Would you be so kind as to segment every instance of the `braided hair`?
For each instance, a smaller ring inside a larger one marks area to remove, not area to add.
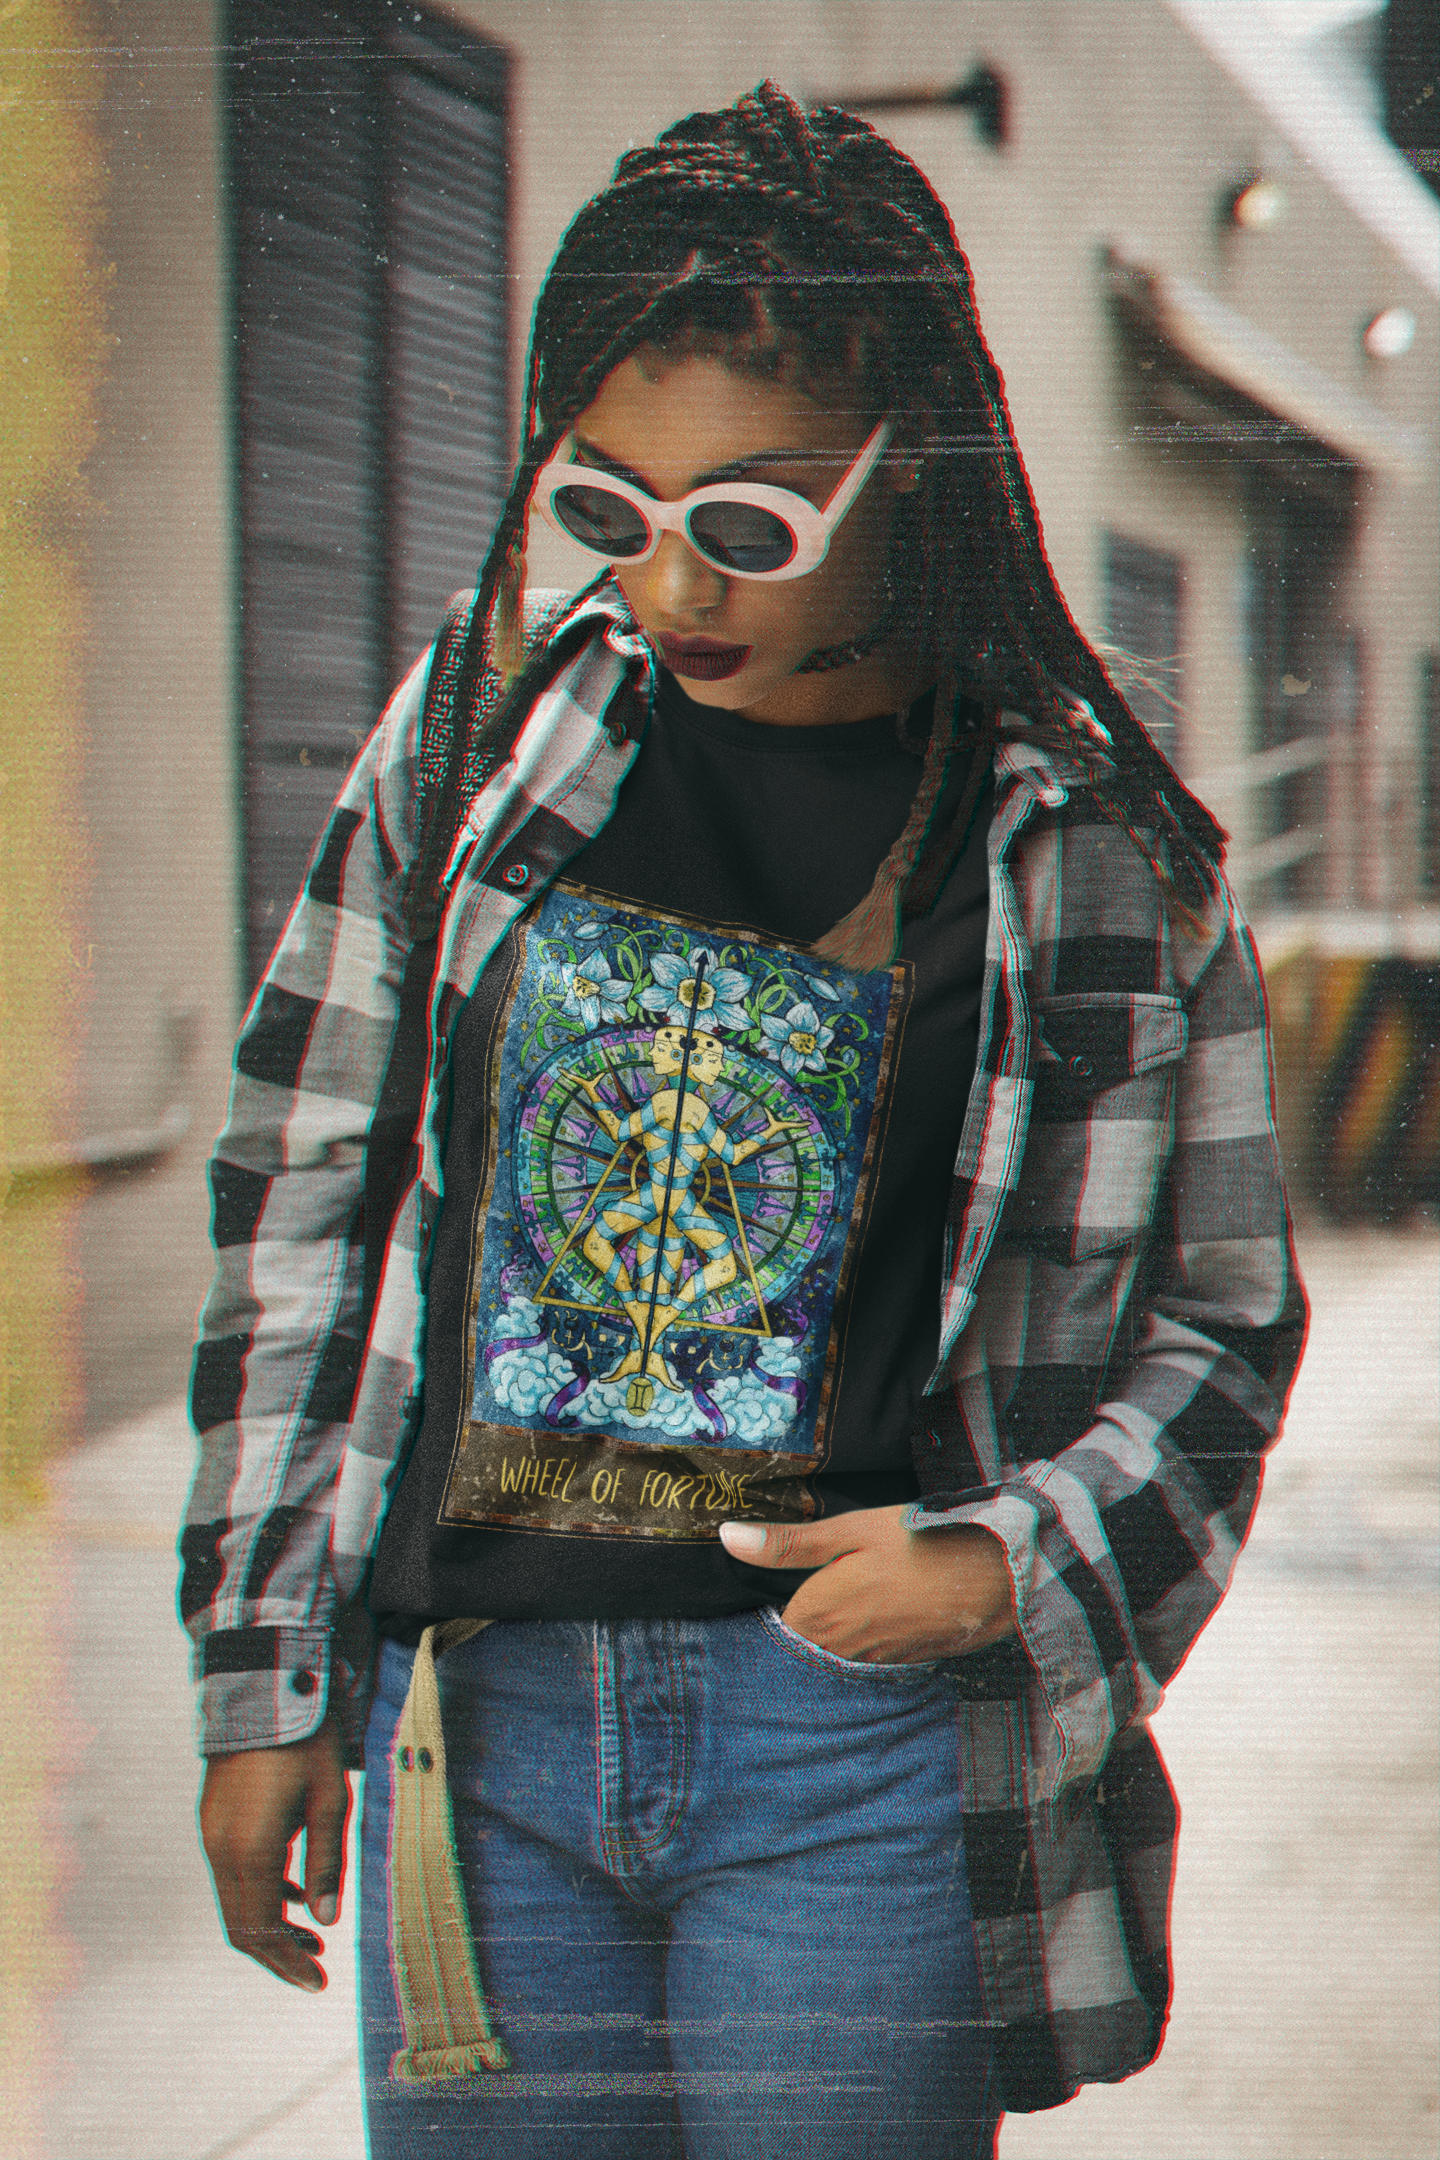
[[[1049,567],[1027,474],[1013,437],[1001,377],[979,327],[969,266],[943,205],[916,165],[860,118],[834,107],[806,114],[772,82],[716,113],[694,113],[619,161],[611,184],[582,208],[564,236],[537,304],[526,382],[521,459],[482,572],[461,673],[460,715],[409,890],[432,893],[467,805],[463,774],[474,771],[476,689],[485,670],[517,699],[533,697],[535,670],[522,671],[519,635],[528,501],[538,475],[614,368],[642,348],[715,352],[737,369],[771,373],[792,362],[810,384],[840,374],[855,406],[908,416],[919,432],[922,470],[915,492],[897,499],[903,615],[942,683],[915,809],[861,909],[862,935],[831,934],[821,947],[856,964],[883,965],[895,948],[903,898],[967,712],[1024,714],[1028,736],[1086,769],[1097,805],[1150,857],[1173,901],[1190,911],[1212,890],[1225,836],[1155,747],[1070,615]]]

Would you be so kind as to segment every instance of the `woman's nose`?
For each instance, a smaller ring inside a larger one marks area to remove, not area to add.
[[[672,531],[663,535],[657,550],[646,567],[651,607],[658,615],[675,622],[717,608],[725,598],[726,582],[723,573],[704,560],[681,534]]]

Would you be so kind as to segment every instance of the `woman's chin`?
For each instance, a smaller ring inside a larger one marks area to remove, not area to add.
[[[679,667],[672,668],[687,695],[695,703],[722,709],[742,710],[768,697],[794,674],[794,667],[758,654],[752,647],[743,665],[709,678],[701,672]]]

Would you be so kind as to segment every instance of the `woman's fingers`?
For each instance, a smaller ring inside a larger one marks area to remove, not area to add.
[[[728,1552],[741,1561],[774,1569],[814,1568],[823,1566],[844,1552],[856,1550],[873,1541],[878,1534],[875,1519],[891,1510],[856,1511],[827,1522],[793,1525],[728,1522],[721,1525],[720,1537]]]
[[[308,1786],[306,1811],[305,1900],[315,1920],[324,1927],[334,1923],[339,1915],[349,1801],[348,1783],[337,1758],[333,1778],[315,1777]]]
[[[315,1956],[323,1947],[320,1937],[285,1920],[284,1909],[286,1886],[281,1868],[288,1840],[267,1851],[262,1825],[256,1824],[256,1836],[245,1842],[222,1839],[207,1847],[225,1931],[230,1944],[285,1981],[308,1992],[318,1992],[326,1982]]]
[[[212,1758],[207,1765],[200,1806],[201,1833],[227,1937],[232,1945],[290,1984],[315,1993],[325,1986],[325,1976],[314,1955],[324,1949],[321,1938],[285,1919],[285,1903],[305,1899],[317,1919],[337,1911],[348,1797],[338,1738],[328,1722],[310,1741]],[[307,1832],[306,1886],[303,1891],[287,1876],[286,1867],[293,1838],[303,1826]]]
[[[985,1529],[969,1525],[914,1532],[906,1526],[904,1506],[851,1512],[832,1521],[808,1525],[725,1524],[720,1537],[734,1557],[771,1568],[813,1570],[784,1610],[787,1623],[818,1645],[845,1657],[876,1662],[902,1662],[953,1655],[981,1647],[1010,1632],[1014,1625],[1012,1589],[1003,1545]]]

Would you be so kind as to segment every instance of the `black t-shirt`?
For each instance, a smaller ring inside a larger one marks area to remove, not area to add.
[[[609,821],[493,955],[453,1032],[443,1205],[431,1247],[421,1427],[381,1535],[370,1600],[384,1630],[413,1639],[425,1620],[463,1614],[526,1618],[716,1615],[786,1597],[800,1577],[734,1562],[717,1539],[724,1518],[793,1519],[913,1498],[910,1423],[937,1351],[942,1236],[952,1167],[973,1072],[987,913],[987,790],[966,849],[929,915],[907,925],[897,965],[865,976],[814,959],[806,949],[862,898],[907,815],[922,766],[891,718],[809,727],[763,725],[695,702],[666,674],[648,732]],[[942,822],[966,784],[962,757],[940,808]]]

